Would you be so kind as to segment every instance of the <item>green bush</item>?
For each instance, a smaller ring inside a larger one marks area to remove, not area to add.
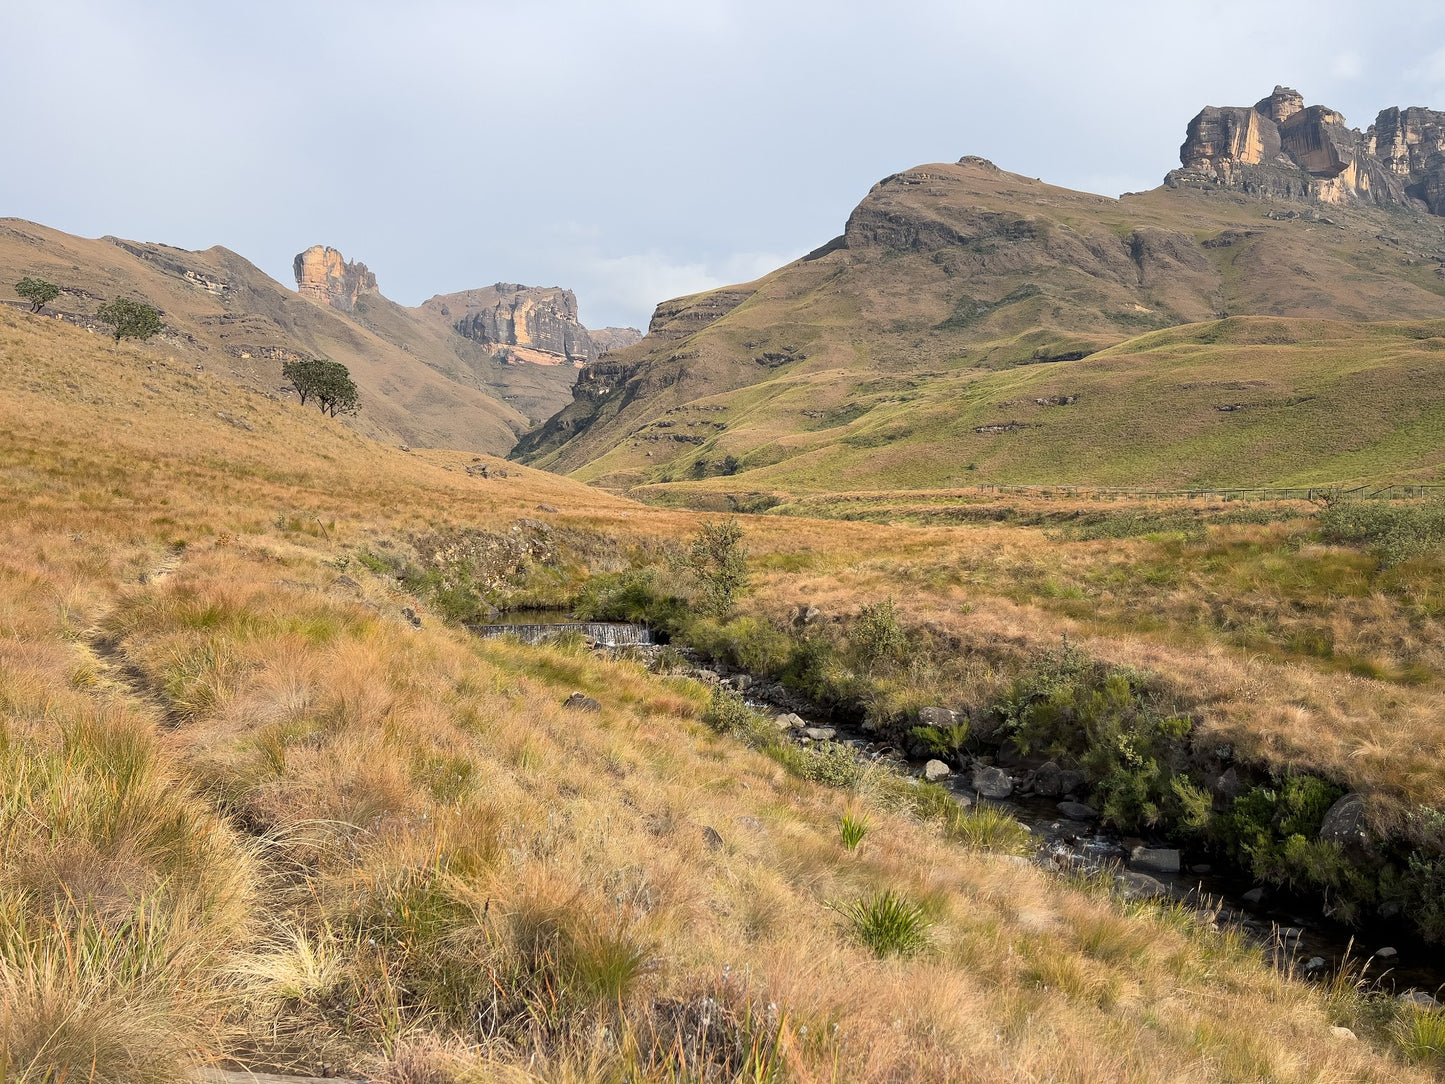
[[[899,620],[893,599],[889,597],[880,603],[864,606],[847,633],[850,653],[856,664],[864,673],[871,674],[875,668],[896,666],[905,659],[908,646],[907,637]]]
[[[1015,683],[994,709],[1003,720],[1003,731],[1026,753],[1040,753],[1081,766],[1104,817],[1122,828],[1133,828],[1176,820],[1187,806],[1197,806],[1197,795],[1174,783],[1182,773],[1182,755],[1193,723],[1175,712],[1146,676],[1126,668],[1098,664],[1076,648],[1067,645],[1061,650],[1049,653]]]
[[[1227,812],[1215,817],[1211,828],[1216,839],[1235,860],[1248,867],[1257,879],[1292,887],[1314,887],[1337,891],[1349,888],[1349,899],[1357,897],[1355,879],[1339,845],[1317,840],[1321,824],[1331,805],[1344,793],[1342,789],[1315,776],[1291,774],[1274,787],[1254,786],[1242,793]]]
[[[1437,551],[1445,544],[1445,501],[1432,501],[1416,504],[1393,504],[1383,501],[1335,501],[1319,513],[1321,535],[1326,541],[1371,549],[1378,557],[1383,567],[1392,567],[1412,558]]]
[[[857,850],[867,833],[870,823],[867,813],[856,813],[852,810],[845,810],[840,819],[840,833],[841,839],[846,849],[851,852]]]

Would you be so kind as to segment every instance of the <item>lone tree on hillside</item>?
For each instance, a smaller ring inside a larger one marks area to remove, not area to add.
[[[359,410],[359,392],[345,365],[322,358],[289,361],[283,364],[282,372],[296,390],[303,406],[309,398],[314,397],[320,410],[333,418],[338,414],[356,414]]]
[[[700,581],[703,592],[702,609],[709,615],[724,618],[729,617],[747,580],[746,555],[741,543],[743,532],[735,518],[719,522],[705,521],[690,546],[683,563]]]
[[[15,289],[18,296],[30,302],[32,313],[40,313],[44,306],[58,297],[61,289],[56,285],[40,278],[26,276],[16,283]]]
[[[114,340],[118,344],[123,337],[145,341],[159,332],[163,325],[159,311],[147,303],[121,297],[101,306],[96,317],[102,322],[112,326]]]

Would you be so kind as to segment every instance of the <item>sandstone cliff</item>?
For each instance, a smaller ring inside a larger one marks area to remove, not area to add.
[[[498,282],[492,286],[434,297],[421,306],[425,311],[447,319],[456,332],[495,353],[506,347],[502,355],[544,364],[565,362],[580,366],[606,352],[638,341],[642,334],[635,329],[610,328],[600,333],[589,332],[579,321],[577,300],[572,291],[560,288],[527,287],[519,284]]]
[[[329,247],[314,245],[296,256],[292,262],[298,293],[317,299],[343,312],[352,312],[362,294],[377,292],[377,282],[374,274],[363,263],[346,261],[340,252]]]
[[[1307,106],[1297,90],[1277,86],[1272,94],[1251,107],[1206,107],[1189,123],[1180,154],[1182,167],[1166,177],[1168,186],[1219,186],[1266,198],[1343,204],[1357,202],[1428,210],[1432,214],[1445,214],[1445,113],[1417,107],[1382,111],[1368,130],[1350,129],[1342,115],[1324,106]]]

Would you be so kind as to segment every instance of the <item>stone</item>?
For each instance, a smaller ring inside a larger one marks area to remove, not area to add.
[[[1266,895],[1266,890],[1260,886],[1247,891],[1240,896],[1241,900],[1248,904],[1256,906],[1262,903]]]
[[[422,620],[412,607],[408,606],[402,608],[401,612],[402,616],[412,627],[417,628],[422,627]]]
[[[340,252],[329,247],[315,245],[294,257],[293,268],[298,292],[344,312],[352,312],[363,295],[378,292],[376,278],[363,263],[347,262]]]
[[[1141,873],[1125,872],[1114,877],[1116,887],[1125,900],[1134,900],[1151,899],[1167,896],[1168,892],[1167,888],[1163,883],[1152,877]]]
[[[1337,800],[1326,813],[1321,823],[1318,837],[1320,841],[1336,843],[1347,847],[1353,845],[1359,847],[1367,846],[1370,839],[1366,823],[1364,798],[1361,794],[1352,792]]]
[[[1051,760],[1039,766],[1033,774],[1032,785],[1033,789],[1038,796],[1049,798],[1057,798],[1063,794],[1062,783],[1062,771],[1057,763]]]
[[[1393,947],[1388,946],[1379,948],[1375,951],[1374,956],[1379,959],[1395,959],[1398,955],[1398,951]]]
[[[1130,853],[1130,864],[1137,868],[1154,872],[1177,873],[1181,870],[1180,851],[1174,848],[1152,848],[1141,846],[1132,849]]]
[[[1066,796],[1079,794],[1084,788],[1086,781],[1083,773],[1072,769],[1063,769],[1060,774],[1059,782],[1061,794]]]
[[[805,727],[806,723],[801,717],[794,713],[787,713],[777,716],[776,721],[781,729],[801,729]]]
[[[1357,1041],[1357,1036],[1352,1030],[1346,1027],[1337,1025],[1329,1027],[1329,1032],[1333,1039],[1344,1041]]]
[[[804,727],[803,734],[807,737],[815,741],[825,741],[832,740],[836,735],[836,729],[831,727]]]
[[[736,823],[741,826],[748,828],[754,831],[761,831],[763,827],[762,821],[755,817],[744,815],[736,818]]]
[[[711,686],[718,685],[722,679],[716,672],[704,669],[700,669],[692,674],[693,679],[705,685]]]
[[[944,762],[936,759],[930,759],[923,767],[923,778],[930,782],[938,782],[949,777],[952,773],[952,769]]]
[[[563,703],[563,707],[569,710],[582,711],[595,713],[601,711],[601,704],[596,700],[580,692],[573,692]]]
[[[332,581],[331,587],[341,590],[353,592],[360,591],[361,585],[355,580],[348,575],[342,574]]]
[[[1082,803],[1071,801],[1062,801],[1057,804],[1058,811],[1068,819],[1078,821],[1089,821],[1096,820],[1099,815],[1092,807]]]
[[[1000,768],[980,765],[975,767],[972,774],[972,788],[980,797],[997,800],[1008,798],[1013,793],[1014,785],[1009,775]]]
[[[1442,1003],[1436,998],[1420,990],[1411,989],[1399,994],[1396,1000],[1402,1006],[1424,1012],[1433,1012],[1442,1008]]]
[[[918,721],[921,726],[940,728],[947,728],[955,725],[957,716],[953,711],[945,707],[937,706],[931,706],[920,709],[918,713]]]
[[[723,848],[724,844],[723,839],[716,829],[710,826],[704,826],[702,830],[702,835],[704,843],[710,850],[718,850]]]
[[[1198,863],[1190,866],[1190,873],[1198,875],[1206,875],[1212,873],[1212,865],[1208,863]]]
[[[1303,966],[1303,970],[1307,973],[1313,973],[1322,970],[1327,966],[1327,962],[1323,957],[1317,956],[1312,956]]]
[[[995,760],[996,764],[1003,767],[1014,767],[1020,765],[1024,759],[1017,745],[1010,741],[1006,741],[999,748]]]

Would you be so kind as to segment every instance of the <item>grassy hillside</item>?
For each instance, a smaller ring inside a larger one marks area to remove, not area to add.
[[[1115,200],[1058,189],[967,159],[957,165],[928,165],[885,180],[856,208],[841,239],[757,282],[663,305],[647,339],[583,373],[575,403],[517,449],[522,460],[618,490],[662,486],[731,491],[925,488],[985,481],[1161,485],[1433,476],[1437,463],[1431,384],[1439,327],[1442,298],[1440,219],[1401,212],[1277,205],[1226,193],[1163,189]]]
[[[25,276],[39,276],[60,285],[65,291],[47,310],[76,325],[106,332],[93,317],[100,302],[122,295],[144,299],[161,310],[167,327],[155,342],[159,351],[260,391],[287,395],[280,365],[290,357],[326,356],[347,365],[362,394],[362,413],[352,422],[357,431],[375,438],[418,445],[469,448],[504,455],[520,435],[557,405],[566,392],[554,373],[535,378],[525,367],[503,367],[477,355],[461,337],[377,295],[368,295],[365,311],[348,316],[285,288],[238,255],[220,246],[199,252],[109,238],[83,239],[18,219],[0,220],[0,300],[14,299],[13,284]],[[519,377],[517,389],[509,387],[510,377]]]
[[[101,347],[85,332],[0,311],[0,1053],[0,1076],[25,1082],[175,1080],[196,1060],[369,1073],[386,1081],[729,1080],[1427,1080],[1439,1016],[1284,977],[1239,936],[1174,907],[1118,901],[1103,883],[1068,881],[991,850],[1017,844],[1004,819],[947,810],[931,791],[870,769],[832,780],[805,758],[755,751],[719,733],[702,685],[565,644],[537,648],[475,639],[437,619],[438,586],[407,588],[391,571],[466,543],[497,579],[472,584],[498,601],[637,571],[663,575],[667,551],[698,528],[694,515],[655,510],[525,467],[477,478],[469,453],[402,454],[316,415],[139,349]],[[803,601],[840,618],[893,593],[912,635],[936,637],[961,669],[904,668],[890,679],[952,697],[995,690],[1061,632],[1097,657],[1149,667],[1210,706],[1201,728],[1246,748],[1353,773],[1351,783],[1440,797],[1437,610],[1376,576],[1365,554],[1313,543],[1309,581],[1275,558],[1296,525],[1210,525],[1203,551],[1170,537],[1058,540],[1026,526],[920,529],[751,517],[744,521],[754,582],[742,616],[758,635]],[[1200,621],[1197,602],[1211,599],[1279,629],[1340,589],[1354,600],[1331,618],[1366,651],[1418,656],[1428,673],[1410,681],[1352,676],[1280,634],[1276,658],[1229,640],[1238,623]],[[887,953],[861,911],[890,891],[923,928],[916,953]],[[839,838],[845,811],[871,819],[858,851]],[[562,707],[574,690],[599,700],[595,715]],[[1138,591],[1166,583],[1162,604]],[[1394,628],[1406,639],[1365,644]]]

